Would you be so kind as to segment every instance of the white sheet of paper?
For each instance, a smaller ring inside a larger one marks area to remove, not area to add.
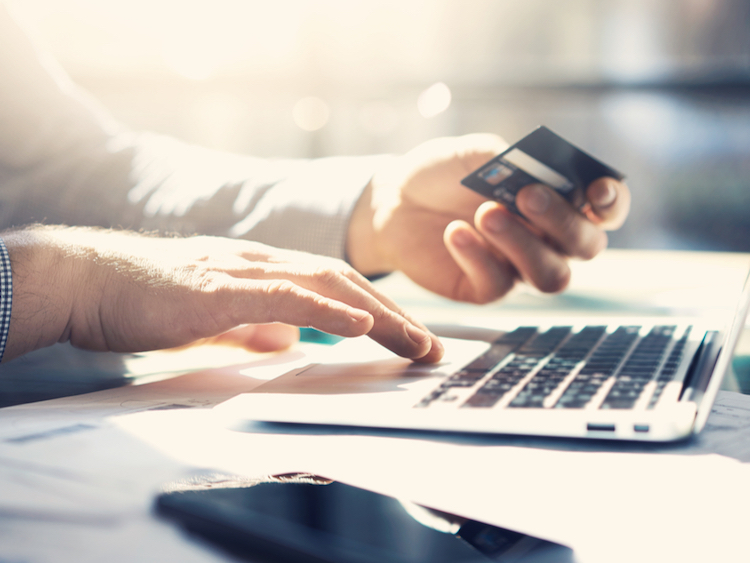
[[[228,472],[246,475],[297,471],[314,473],[450,512],[563,543],[574,548],[580,561],[745,561],[748,554],[744,533],[749,519],[736,510],[750,505],[750,465],[725,456],[678,448],[672,452],[648,453],[648,448],[631,451],[614,446],[608,451],[584,445],[576,452],[561,446],[539,447],[539,440],[492,440],[469,442],[386,436],[332,434],[312,435],[301,429],[300,434],[245,433],[225,430],[208,412],[139,413],[117,419],[118,426],[188,465],[213,466]],[[193,436],[190,445],[178,441],[177,436],[187,431]]]

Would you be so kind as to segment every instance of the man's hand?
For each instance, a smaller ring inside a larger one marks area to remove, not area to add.
[[[460,184],[462,178],[507,148],[507,143],[495,135],[476,134],[455,138],[442,138],[426,142],[403,156],[394,158],[388,167],[376,173],[355,209],[348,237],[349,259],[365,276],[399,269],[425,288],[452,299],[477,303],[489,302],[504,296],[520,279],[545,292],[556,292],[565,288],[570,278],[569,258],[591,259],[607,246],[605,230],[618,228],[624,221],[630,207],[630,195],[626,185],[611,178],[601,178],[592,183],[586,192],[589,204],[584,213],[575,210],[555,191],[541,184],[526,186],[517,195],[517,205],[528,221],[518,217]]]
[[[427,362],[439,361],[443,351],[438,339],[409,317],[351,267],[340,261],[293,251],[280,250],[257,243],[215,237],[161,238],[94,229],[38,227],[3,234],[11,259],[14,286],[13,309],[5,356],[6,360],[57,341],[69,341],[78,348],[127,352],[175,347],[219,335],[252,348],[273,349],[290,344],[294,337],[277,325],[255,326],[264,322],[313,327],[340,336],[367,335],[401,356]]]

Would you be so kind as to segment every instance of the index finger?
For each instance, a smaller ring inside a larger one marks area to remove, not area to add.
[[[624,222],[629,212],[631,200],[631,195],[627,186],[622,182],[610,177],[601,177],[591,183],[586,192],[590,207],[586,214],[590,220],[605,229],[610,230],[618,229]]]

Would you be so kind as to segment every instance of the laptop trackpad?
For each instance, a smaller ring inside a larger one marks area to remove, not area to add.
[[[347,394],[356,393],[389,392],[435,384],[434,380],[454,372],[487,347],[487,342],[456,340],[453,346],[446,346],[446,357],[439,364],[423,364],[399,357],[368,338],[364,337],[344,341],[332,347],[314,363],[284,375],[257,388],[254,392],[275,393]]]

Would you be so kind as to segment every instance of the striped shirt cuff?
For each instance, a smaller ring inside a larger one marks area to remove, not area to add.
[[[0,360],[1,362],[5,350],[9,329],[11,313],[12,299],[12,275],[9,254],[4,242],[0,237]]]

